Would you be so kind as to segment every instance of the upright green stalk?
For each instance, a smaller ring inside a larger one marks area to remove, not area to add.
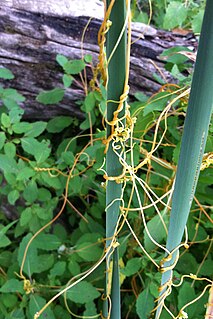
[[[213,103],[213,20],[212,16],[213,10],[213,0],[207,0],[205,12],[195,67],[190,96],[185,122],[177,171],[173,197],[172,200],[172,208],[166,248],[171,252],[179,246],[181,242],[191,206],[196,187],[206,142]],[[176,251],[172,256],[171,260],[164,263],[165,271],[162,276],[162,286],[172,278],[172,270],[166,270],[166,268],[174,264],[178,251]],[[156,318],[159,318],[161,310],[160,306],[157,311]],[[166,290],[165,286],[161,293],[161,297]]]
[[[109,18],[112,24],[107,34],[107,42],[106,49],[107,61],[111,55],[108,67],[107,100],[119,101],[120,97],[123,93],[126,74],[126,30],[118,43],[117,42],[125,24],[126,16],[126,0],[115,0],[111,13]],[[121,197],[122,189],[122,185],[115,182],[115,180],[108,180],[106,190],[106,247],[109,247],[116,228],[116,225],[118,221],[120,202],[119,198]],[[117,319],[121,318],[120,303],[119,266],[119,259],[118,248],[115,249],[112,255],[113,265],[113,269],[111,289],[111,309],[110,319]],[[109,177],[122,175],[122,166],[118,157],[113,150],[112,145],[112,141],[110,141],[106,156],[106,172]],[[118,103],[108,102],[107,107],[107,122],[113,121],[113,113],[118,109]],[[107,138],[111,135],[112,125],[107,124]],[[104,317],[107,317],[109,304],[105,303]],[[121,118],[125,113],[125,106],[118,117]],[[106,283],[108,283],[108,273],[109,269],[106,270]],[[111,1],[107,0],[107,7],[109,7]],[[106,295],[110,294],[107,287],[106,289]],[[112,56],[111,56],[115,46],[117,46]]]

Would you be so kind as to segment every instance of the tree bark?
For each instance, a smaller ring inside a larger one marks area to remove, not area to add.
[[[25,110],[25,117],[32,119],[48,119],[58,115],[74,115],[78,117],[83,117],[80,109],[76,102],[83,99],[85,95],[81,84],[77,81],[68,89],[62,102],[57,105],[44,106],[38,103],[35,99],[38,93],[43,90],[48,90],[58,87],[62,87],[62,70],[55,60],[57,54],[62,54],[71,59],[78,59],[82,57],[81,41],[83,32],[89,19],[86,15],[99,17],[91,20],[85,34],[83,49],[83,54],[91,54],[96,62],[98,56],[97,35],[101,22],[103,11],[100,1],[84,0],[79,1],[73,0],[51,0],[47,2],[43,0],[0,0],[0,67],[7,67],[14,73],[15,79],[8,81],[0,81],[6,87],[13,87],[25,96],[26,100],[22,106]],[[162,76],[169,82],[173,81],[172,77],[164,68],[164,61],[159,57],[163,50],[171,47],[180,45],[196,49],[197,42],[193,35],[189,33],[185,35],[155,29],[139,23],[132,23],[132,38],[133,42],[138,39],[132,46],[131,55],[130,88],[130,96],[137,91],[150,95],[158,91],[161,86],[156,79],[155,74]],[[81,8],[85,9],[85,4],[89,10],[81,12]],[[76,3],[81,3],[80,10]],[[96,5],[93,9],[91,4]]]

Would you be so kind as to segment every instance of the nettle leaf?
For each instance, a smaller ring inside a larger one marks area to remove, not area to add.
[[[65,116],[59,116],[50,120],[47,125],[47,131],[50,133],[58,133],[62,131],[66,128],[70,126],[73,120],[71,117]]]
[[[22,293],[24,292],[23,289],[23,282],[16,279],[10,279],[0,288],[0,292],[5,293],[18,292]]]
[[[0,132],[0,151],[2,149],[6,140],[6,136],[4,132]]]
[[[168,5],[164,19],[163,27],[169,30],[182,25],[186,19],[188,10],[186,6],[183,3],[175,1],[171,1]]]
[[[125,267],[121,269],[121,273],[125,275],[126,276],[131,276],[136,273],[141,269],[142,265],[142,263],[141,258],[133,258],[129,260],[128,260],[126,265]]]
[[[13,74],[9,69],[5,68],[2,68],[1,66],[0,71],[0,78],[10,80],[10,79],[14,79],[14,75]]]
[[[29,310],[29,319],[34,319],[35,314],[40,310],[41,310],[44,305],[46,304],[46,300],[42,297],[36,294],[32,294],[30,295]],[[55,316],[52,310],[51,311],[51,307],[49,307],[42,313],[43,318],[48,319],[55,319]]]
[[[149,291],[149,290],[147,287],[145,290],[141,292],[137,299],[136,304],[136,311],[140,319],[146,319],[150,317],[150,313],[151,311],[154,307],[154,298]]]
[[[83,60],[70,60],[64,64],[63,67],[64,71],[68,74],[73,75],[80,73],[85,67],[86,66]]]
[[[37,101],[41,103],[47,105],[60,103],[59,102],[63,99],[64,95],[64,89],[59,88],[55,88],[55,89],[48,91],[44,91],[40,92],[38,96],[36,98]]]
[[[57,250],[60,246],[62,243],[60,239],[55,235],[51,234],[46,234],[43,233],[39,234],[35,239],[35,243],[36,247],[40,249],[49,251],[50,250]]]
[[[147,223],[147,227],[153,239],[159,243],[163,241],[162,240],[166,238],[167,234],[165,229],[159,216],[160,215],[156,215]],[[150,251],[157,247],[155,245],[153,242],[152,242],[148,235],[146,231],[144,229],[144,246],[147,251]],[[163,218],[164,221],[167,226],[168,223],[168,217],[166,214]]]
[[[84,304],[88,303],[92,301],[100,296],[100,292],[98,292],[96,288],[90,283],[86,281],[82,281],[70,289],[67,293],[67,299],[68,299],[76,303]]]

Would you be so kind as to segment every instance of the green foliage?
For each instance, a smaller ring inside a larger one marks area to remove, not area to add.
[[[0,87],[0,97],[2,106],[0,110],[0,199],[2,203],[0,213],[1,224],[0,229],[0,319],[9,318],[31,318],[71,279],[76,276],[71,283],[96,263],[103,254],[105,241],[105,185],[101,187],[103,173],[100,169],[104,162],[104,152],[105,146],[102,142],[106,134],[101,128],[102,116],[106,115],[106,90],[100,83],[100,91],[90,90],[84,100],[78,103],[85,116],[83,121],[61,115],[48,121],[27,122],[23,117],[23,111],[19,105],[26,100],[17,90]],[[158,293],[160,275],[147,257],[142,252],[130,234],[128,227],[124,225],[119,241],[121,271],[122,279],[122,317],[148,319]],[[163,131],[167,128],[162,144],[154,154],[160,161],[152,161],[151,167],[145,165],[137,171],[140,179],[148,181],[149,186],[159,197],[164,195],[172,183],[179,155],[179,148],[187,102],[187,98],[176,102],[168,114],[167,121],[161,120],[157,140],[163,136]],[[136,165],[144,160],[144,151],[150,151],[156,122],[167,104],[179,95],[172,86],[159,93],[150,99],[138,91],[135,95],[135,101],[130,103],[131,116],[137,118],[134,130],[134,161]],[[212,231],[212,225],[208,218],[200,211],[200,206],[194,202],[188,223],[189,240],[192,245],[187,252],[181,255],[174,274],[175,280],[179,281],[181,275],[198,272],[198,276],[210,277],[212,273],[212,254],[205,255],[209,247],[208,237]],[[99,314],[101,307],[101,289],[104,285],[104,268],[102,264],[92,274],[69,290],[66,295],[68,305],[72,312],[82,316],[93,316]],[[188,1],[188,7],[181,1],[167,1],[167,7],[164,0],[153,2],[154,13],[153,20],[158,26],[192,28],[194,32],[199,32],[202,13],[193,1]],[[61,101],[69,88],[88,64],[92,67],[93,59],[87,54],[83,60],[71,61],[63,55],[57,55],[57,61],[63,70],[62,87],[40,93],[36,100],[47,105]],[[189,85],[191,80],[190,71],[192,65],[179,51],[190,51],[186,48],[179,47],[165,51],[161,57],[165,59],[167,69],[177,79],[180,89]],[[167,302],[168,308],[176,313],[189,301],[202,292],[205,286],[203,282],[196,283],[191,288],[191,280],[186,279],[180,288],[174,289]],[[69,183],[68,194],[69,201],[57,222],[47,228],[33,240],[28,250],[23,270],[24,275],[30,279],[31,291],[28,295],[24,289],[23,280],[16,275],[20,269],[27,244],[34,234],[53,218],[60,211],[64,198],[67,176],[73,168],[72,175]],[[164,255],[151,241],[144,229],[139,212],[130,211],[127,218],[143,246],[159,264]],[[211,186],[213,175],[211,167],[201,172],[196,193],[197,198],[212,219],[213,194]],[[154,238],[165,245],[166,233],[155,210],[151,207],[145,210],[145,217],[149,231]],[[71,318],[61,297],[44,311],[44,318]],[[196,305],[186,308],[189,317],[203,318],[205,311],[203,306],[207,301],[207,292]],[[157,206],[167,226],[169,214],[165,209],[166,196]],[[6,69],[0,69],[0,77],[5,80],[14,79],[12,73]],[[127,182],[123,200],[126,207],[131,191],[131,183]],[[213,143],[212,134],[211,126],[205,152],[211,152]],[[141,191],[141,200],[144,206],[150,205],[150,199]],[[131,208],[138,207],[138,198],[134,192]],[[147,21],[147,12],[143,12],[137,19]],[[75,163],[76,158],[88,141],[90,143]],[[173,17],[175,8],[179,10],[180,15]],[[127,161],[131,166],[131,158],[127,152]],[[170,318],[165,311],[161,318]],[[80,131],[84,129],[83,136],[79,137]],[[91,129],[93,134],[91,142]]]
[[[152,13],[151,22],[158,28],[164,28],[170,30],[175,28],[190,29],[195,33],[200,33],[204,12],[205,0],[198,1],[194,0],[185,1],[179,0],[167,0],[169,1],[161,0],[152,0]],[[149,4],[149,0],[139,1],[139,5],[136,5],[136,1],[133,1],[132,9],[134,20],[139,22],[148,23],[150,11]]]

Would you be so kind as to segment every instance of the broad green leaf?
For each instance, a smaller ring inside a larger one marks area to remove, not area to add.
[[[9,157],[14,158],[16,154],[16,146],[11,142],[7,142],[4,146],[4,150],[5,154]]]
[[[22,109],[18,106],[14,107],[9,111],[9,116],[12,124],[19,122],[20,122],[21,119],[24,113],[24,110]]]
[[[47,301],[42,297],[36,294],[32,294],[30,295],[29,310],[29,318],[27,319],[34,319],[35,314],[45,305]],[[52,310],[51,311],[51,306],[46,309],[45,310],[42,315],[44,319],[55,319],[55,316]]]
[[[73,81],[73,77],[72,76],[68,74],[64,74],[62,79],[63,81],[63,85],[64,83],[65,88],[69,88],[71,85]]]
[[[37,268],[33,271],[36,273],[41,273],[49,269],[53,266],[54,262],[54,256],[51,254],[42,254],[44,255],[39,255],[38,257],[38,261]]]
[[[79,176],[73,176],[75,177],[71,178],[69,185],[69,195],[70,193],[73,194],[79,194],[81,192],[82,184],[82,178]]]
[[[68,62],[63,65],[63,67],[64,71],[68,74],[73,75],[80,73],[85,67],[85,65],[84,61],[80,60],[69,60]]]
[[[94,244],[95,243],[89,242],[84,242],[86,243],[82,243],[78,245],[77,246],[77,251],[76,251],[79,256],[86,261],[96,261],[101,257],[102,253],[102,249]]]
[[[10,239],[5,235],[2,235],[1,237],[0,248],[6,247],[10,245],[11,243]]]
[[[71,259],[68,265],[68,267],[69,271],[72,276],[76,276],[76,275],[80,274],[81,269],[80,268],[79,264],[75,261]]]
[[[59,116],[50,120],[47,125],[47,131],[51,133],[58,133],[62,131],[66,128],[69,127],[72,122],[72,118],[67,116]]]
[[[2,236],[6,234],[6,232],[18,221],[16,220],[10,223],[6,226],[2,227],[0,230],[0,246],[1,244],[1,240]]]
[[[164,19],[163,27],[169,30],[182,25],[186,19],[188,10],[186,6],[182,3],[178,1],[171,1],[168,5]]]
[[[59,103],[63,98],[64,96],[64,89],[59,88],[55,88],[55,89],[48,91],[44,91],[40,92],[36,99],[39,102],[46,105],[55,104]]]
[[[23,282],[16,279],[11,279],[7,280],[5,284],[0,288],[0,292],[4,293],[17,292],[23,293]]]
[[[45,188],[41,187],[43,188],[38,188],[38,200],[43,202],[48,201],[51,199],[51,194],[49,190]]]
[[[6,293],[8,294],[2,294],[1,299],[1,300],[3,303],[7,308],[12,308],[13,310],[16,305],[18,300],[18,299],[16,295],[17,294],[10,293]]]
[[[85,115],[86,119],[80,124],[80,128],[83,130],[89,129],[92,124],[92,127],[95,123],[96,118],[94,112],[91,112],[90,114],[91,118],[91,122],[88,114]]]
[[[6,136],[4,132],[0,132],[0,151],[2,149],[6,140]]]
[[[169,95],[168,92],[160,92],[160,93],[156,95],[150,100],[149,100],[145,106],[144,111],[143,110],[144,116],[145,116],[151,112],[156,111],[162,111],[165,107],[167,105],[168,99],[172,100],[172,95]]]
[[[86,97],[84,103],[85,110],[87,113],[92,111],[94,109],[96,102],[95,95],[94,97],[94,92],[89,92],[89,93]]]
[[[204,13],[204,9],[199,9],[198,13],[193,17],[192,24],[192,29],[194,33],[200,33],[203,19]]]
[[[165,239],[167,235],[166,231],[159,216],[160,215],[156,215],[147,223],[147,227],[153,239],[159,243],[161,243],[163,239]],[[144,230],[144,246],[147,251],[149,251],[149,252],[155,248],[156,248],[156,245],[152,242],[147,233],[145,229]],[[168,217],[166,214],[163,218],[164,221],[167,226],[168,224]]]
[[[25,122],[19,122],[17,123],[16,123],[12,125],[12,130],[13,128],[14,133],[19,134],[25,133],[26,132],[30,130],[32,126],[31,123]]]
[[[14,189],[13,191],[12,189],[12,191],[8,193],[8,202],[12,205],[14,205],[17,200],[20,196],[19,191]]]
[[[38,190],[37,183],[35,181],[31,180],[26,186],[24,190],[23,195],[24,198],[27,202],[32,203],[37,199],[38,194]]]
[[[141,269],[142,265],[142,263],[141,258],[136,258],[138,257],[134,258],[133,258],[127,261],[127,263],[125,267],[121,269],[121,273],[125,275],[126,276],[131,276],[136,273]]]
[[[68,60],[64,55],[58,54],[57,53],[56,60],[57,61],[59,65],[63,67],[68,61]]]
[[[35,242],[36,247],[40,249],[49,251],[52,250],[57,250],[60,246],[62,244],[61,241],[56,235],[50,234],[41,233],[36,237]]]
[[[179,260],[176,266],[177,271],[178,271],[183,274],[188,274],[188,268],[193,273],[196,268],[197,271],[198,266],[197,262],[195,258],[192,254],[188,253],[185,253]]]
[[[28,207],[22,211],[20,219],[20,225],[23,226],[27,225],[31,219],[32,217],[32,208],[30,207]]]
[[[19,171],[17,175],[17,181],[22,181],[27,180],[32,177],[35,176],[36,172],[32,168],[28,167],[25,167]]]
[[[6,113],[2,113],[1,117],[1,121],[2,125],[6,128],[9,128],[11,126],[11,122],[9,117]]]
[[[74,163],[75,158],[73,153],[69,151],[65,152],[64,151],[61,155],[61,157],[67,165],[68,165],[72,166]]]
[[[10,79],[14,79],[14,75],[13,74],[9,69],[5,68],[2,68],[1,66],[0,71],[0,78],[10,80]]]
[[[86,281],[82,281],[70,289],[67,293],[67,299],[73,301],[73,302],[83,304],[88,303],[92,301],[100,296],[100,292],[98,292],[96,288],[90,283]]]
[[[150,313],[154,307],[154,298],[149,291],[149,289],[147,288],[141,292],[137,299],[136,304],[136,311],[140,319],[146,319],[150,317]]]
[[[49,157],[51,150],[50,146],[49,141],[44,140],[41,142],[38,141],[32,137],[24,137],[26,138],[21,138],[21,144],[25,152],[34,156],[37,162],[38,163],[42,163]]]
[[[85,62],[87,63],[91,63],[93,58],[92,55],[88,54],[87,53],[84,57]]]
[[[95,301],[90,301],[92,302],[89,302],[85,304],[85,308],[86,308],[83,314],[84,317],[85,315],[85,319],[87,317],[95,317],[97,315],[97,311],[96,306],[94,302]]]
[[[64,261],[59,261],[55,263],[53,267],[50,271],[50,276],[53,277],[58,276],[62,276],[64,274],[66,267],[66,262]]]
[[[137,121],[134,127],[134,137],[142,138],[145,133],[146,133],[146,129],[148,128],[151,123],[153,123],[155,117],[153,112],[151,112],[146,115],[145,116],[143,111],[141,111],[137,116]]]
[[[178,304],[179,312],[181,308],[189,302],[195,299],[196,295],[194,289],[194,287],[191,287],[191,283],[187,282],[183,282],[178,291]],[[192,305],[184,309],[184,310],[188,315],[189,318],[193,318],[195,313],[196,308],[195,305],[192,304]]]
[[[32,241],[31,245],[30,245],[27,253],[25,262],[24,267],[24,272],[29,276],[36,272],[38,265],[38,259],[37,250],[33,241]],[[18,256],[18,262],[20,267],[23,259],[24,252],[29,241],[32,237],[32,233],[28,233],[22,240],[20,244],[19,243]]]
[[[42,121],[38,121],[34,123],[31,123],[31,127],[30,128],[25,134],[26,137],[37,137],[41,135],[44,131],[46,129],[47,123]]]

